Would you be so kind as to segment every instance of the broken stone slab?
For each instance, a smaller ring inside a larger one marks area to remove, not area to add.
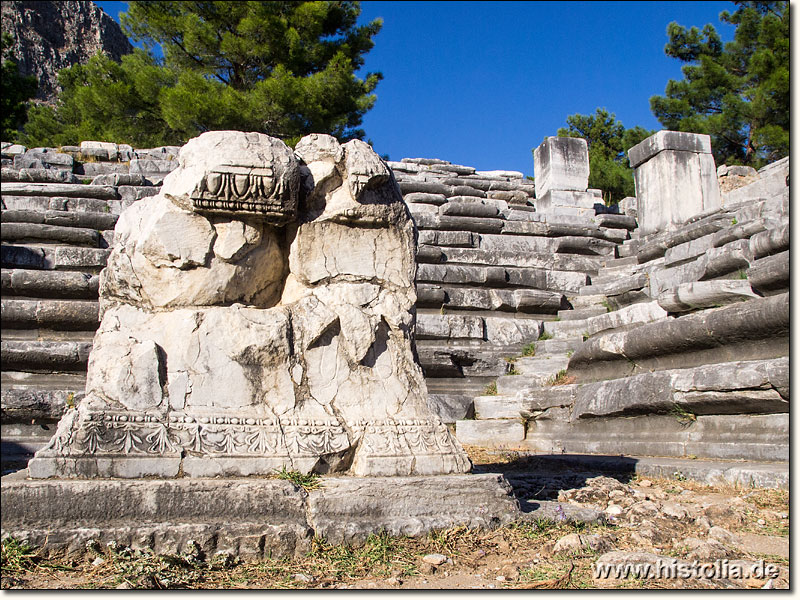
[[[756,351],[756,340],[771,340],[777,343],[788,335],[789,315],[789,305],[788,292],[765,298],[756,298],[729,306],[652,323],[646,323],[627,331],[607,333],[586,341],[575,353],[570,360],[570,372],[591,369],[593,364],[609,366],[609,361],[621,360],[626,362],[712,349],[733,345],[749,345]]]
[[[788,289],[790,282],[790,250],[776,254],[754,261],[747,270],[746,274],[748,281],[753,288],[761,292],[771,292],[775,290],[779,290]]]
[[[46,183],[60,183],[71,184],[80,183],[80,180],[73,174],[71,170],[64,169],[44,168],[22,168],[18,170],[3,169],[2,176],[3,181]]]
[[[551,189],[541,196],[537,195],[535,202],[537,212],[548,214],[559,214],[553,209],[560,208],[576,208],[589,209],[594,213],[595,204],[598,200],[592,192]]]
[[[534,168],[536,197],[541,198],[550,190],[566,190],[585,191],[588,186],[589,169],[588,148],[586,140],[579,138],[548,136],[534,151]]]
[[[614,256],[616,245],[614,242],[592,237],[566,236],[557,238],[558,242],[556,252],[561,253],[566,253],[585,254],[601,256]]]
[[[448,247],[443,248],[421,247],[417,255],[419,262],[433,263],[444,262],[453,263],[528,268],[551,268],[562,271],[569,271],[583,273],[597,273],[600,263],[600,258],[596,256],[588,256],[565,254],[546,254],[536,253],[520,254],[516,252],[508,252],[496,250],[489,251],[478,248]]]
[[[649,289],[649,295],[653,298],[657,298],[663,291],[674,288],[683,283],[698,281],[707,275],[708,256],[704,255],[701,260],[681,264],[667,268],[653,269],[648,273]],[[728,261],[725,261],[724,266],[727,270]]]
[[[639,290],[648,285],[649,277],[647,273],[641,273],[626,277],[621,277],[617,280],[598,284],[593,283],[587,286],[582,287],[578,292],[582,295],[596,295],[615,296],[633,290]]]
[[[361,543],[371,534],[422,536],[434,530],[462,526],[491,529],[520,518],[520,508],[508,483],[499,475],[481,475],[389,478],[323,478],[319,487],[308,492],[289,482],[272,479],[239,479],[115,481],[33,481],[3,477],[3,535],[12,535],[31,544],[44,547],[44,552],[65,552],[79,556],[86,553],[89,540],[104,546],[108,541],[135,548],[149,548],[160,554],[178,554],[191,550],[192,540],[204,554],[227,553],[242,560],[262,560],[270,556],[302,555],[309,550],[313,537],[323,537],[330,543]],[[129,524],[120,525],[121,513]]]
[[[644,373],[623,379],[584,384],[578,388],[570,420],[587,418],[671,413],[677,406],[688,413],[700,415],[781,413],[789,411],[788,396],[785,400],[775,388],[786,386],[785,370],[788,366],[788,357],[769,361],[742,361],[705,365],[696,368]]]
[[[748,239],[740,239],[729,243],[721,247],[711,249],[697,259],[696,264],[701,274],[698,276],[693,270],[691,278],[700,280],[711,279],[747,269],[754,260]]]
[[[14,156],[13,163],[15,169],[38,168],[48,168],[52,166],[65,168],[71,172],[74,162],[73,156],[67,154],[33,149],[21,154]]]
[[[705,236],[713,234],[730,226],[731,222],[729,215],[714,214],[700,221],[681,226],[678,230],[649,236],[640,240],[637,252],[637,259],[640,264],[659,258],[665,255],[667,249]]]
[[[610,329],[616,329],[640,323],[647,323],[668,318],[667,312],[656,302],[649,302],[628,306],[621,309],[592,317],[586,318],[586,331],[591,335]]]
[[[500,170],[490,170],[488,171],[476,171],[475,175],[483,177],[501,177],[511,179],[523,179],[524,177],[523,173],[518,171]]]
[[[766,198],[777,195],[788,189],[788,170],[782,173],[779,168],[773,173],[768,172],[762,173],[760,178],[747,185],[728,191],[724,196],[724,203],[726,206],[736,203],[750,201],[761,198]]]
[[[789,249],[790,237],[789,225],[788,223],[781,227],[760,232],[753,235],[750,239],[750,248],[755,259],[759,259],[769,255],[775,254]]]
[[[765,230],[767,226],[766,219],[755,220],[737,224],[732,227],[722,230],[713,235],[712,247],[720,247],[730,242],[750,237]]]
[[[725,305],[745,300],[749,298],[758,297],[752,290],[750,283],[746,280],[713,280],[711,281],[701,281],[681,284],[675,288],[662,292],[657,299],[659,305],[666,311],[670,313],[676,313]]]
[[[77,166],[75,170],[77,174],[83,176],[83,183],[92,184],[94,178],[101,175],[116,174],[128,174],[130,168],[127,163],[111,163],[97,162],[95,163],[84,163]],[[89,177],[91,180],[84,179]]]
[[[2,211],[2,223],[35,223],[62,226],[80,227],[94,229],[106,229],[113,228],[117,220],[117,216],[108,213],[86,212],[77,212],[50,210],[37,211],[28,209],[24,210],[8,209]]]
[[[169,160],[157,159],[131,159],[129,170],[130,174],[140,174],[148,179],[148,175],[167,174],[178,168],[179,164],[178,160],[173,159]]]

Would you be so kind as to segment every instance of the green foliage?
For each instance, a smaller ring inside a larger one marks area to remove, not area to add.
[[[38,86],[38,82],[35,76],[21,76],[18,70],[18,65],[13,54],[13,39],[8,33],[2,32],[2,77],[0,81],[0,119],[2,119],[2,141],[11,141],[17,138],[17,131],[25,122],[27,118],[27,101],[34,97]]]
[[[590,166],[589,187],[602,190],[606,205],[614,204],[625,197],[635,195],[633,176],[626,154],[627,150],[654,133],[638,126],[628,129],[604,108],[597,108],[594,115],[573,114],[566,118],[568,128],[560,128],[557,132],[558,136],[583,138],[587,141]]]
[[[535,342],[531,342],[522,348],[522,356],[527,357],[531,357],[535,356],[536,352],[536,346]]]
[[[318,488],[320,484],[319,479],[319,475],[314,473],[304,474],[295,470],[286,470],[285,466],[275,472],[276,478],[289,481],[307,491]]]
[[[716,163],[743,164],[758,167],[788,155],[789,141],[789,2],[735,2],[737,9],[732,15],[727,10],[720,14],[720,21],[736,26],[734,41],[723,44],[714,26],[708,23],[701,31],[696,27],[688,29],[674,22],[666,28],[669,41],[665,48],[666,54],[687,64],[681,68],[685,79],[679,81],[669,80],[664,95],[651,97],[651,107],[658,120],[668,129],[710,134]]]
[[[497,384],[496,382],[492,382],[486,386],[483,392],[483,395],[488,396],[494,396],[498,395]]]
[[[544,331],[538,336],[538,341],[545,341],[553,338],[552,334],[546,331]]]
[[[130,2],[120,19],[127,34],[146,45],[146,50],[138,49],[117,63],[104,56],[94,56],[87,65],[77,65],[58,73],[63,92],[55,109],[44,107],[37,110],[26,130],[28,144],[57,145],[88,139],[117,141],[141,147],[165,144],[180,144],[205,131],[225,129],[263,132],[293,144],[310,132],[328,132],[343,141],[365,136],[358,126],[377,98],[372,93],[382,77],[380,73],[367,74],[363,81],[353,74],[365,63],[363,57],[373,46],[372,37],[381,29],[380,19],[363,26],[355,26],[360,10],[359,2],[243,2]],[[151,52],[156,43],[162,47],[164,60],[156,60]]]

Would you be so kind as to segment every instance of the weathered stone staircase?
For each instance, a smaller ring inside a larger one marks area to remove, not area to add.
[[[158,192],[148,177],[160,182],[164,175],[152,171],[159,166],[152,159],[144,165],[150,172],[129,173],[137,168],[136,159],[122,161],[118,149],[113,161],[106,149],[89,146],[58,152],[51,149],[26,150],[12,146],[3,149],[2,190],[2,332],[2,457],[4,470],[23,467],[34,452],[49,440],[64,409],[77,403],[84,395],[86,367],[94,333],[98,326],[98,275],[105,265],[113,239],[113,230],[120,212],[136,200]],[[143,157],[150,151],[139,151]]]
[[[770,475],[729,468],[728,479],[745,484],[748,477],[774,485],[786,485],[788,452],[789,257],[788,186],[774,187],[765,195],[763,182],[755,183],[750,198],[745,187],[735,191],[739,201],[693,219],[675,231],[640,239],[635,236],[616,247],[618,258],[608,260],[570,302],[574,309],[558,313],[561,320],[544,322],[543,340],[535,344],[535,358],[516,358],[513,373],[496,379],[496,394],[475,398],[475,418],[457,421],[457,437],[464,443],[549,453],[657,456],[722,460],[777,461]],[[779,169],[771,166],[767,172],[772,178]],[[787,162],[779,176],[788,177]]]

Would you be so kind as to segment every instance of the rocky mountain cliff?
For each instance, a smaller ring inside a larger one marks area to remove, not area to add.
[[[60,89],[57,82],[57,71],[78,63],[84,63],[98,51],[102,51],[118,61],[122,55],[132,52],[132,46],[116,22],[91,1],[66,0],[62,1],[2,1],[2,31],[10,34],[14,40],[14,51],[21,73],[25,75],[34,75],[40,80],[36,99],[52,103]]]

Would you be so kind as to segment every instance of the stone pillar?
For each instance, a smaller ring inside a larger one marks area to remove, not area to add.
[[[589,173],[589,163],[587,141],[581,138],[549,136],[534,151],[534,163],[536,206],[537,212],[554,215],[595,216],[595,203],[602,203],[602,197],[598,190],[587,190]]]
[[[631,165],[634,169],[639,228],[642,235],[673,229],[696,215],[721,206],[720,195],[715,164],[708,135],[662,130],[633,147],[628,152]]]

